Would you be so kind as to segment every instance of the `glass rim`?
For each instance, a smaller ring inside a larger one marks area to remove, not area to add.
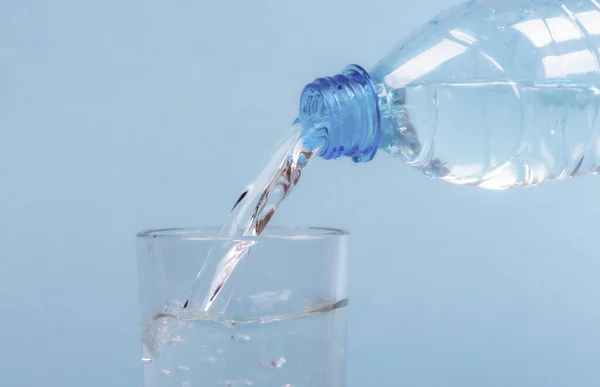
[[[225,236],[219,235],[221,227],[217,226],[209,226],[205,227],[186,227],[162,228],[142,230],[136,234],[136,238],[141,239],[159,239],[191,240],[208,241],[227,241],[273,239],[284,240],[308,240],[323,239],[347,236],[351,234],[347,230],[339,228],[306,226],[274,226],[265,228],[264,232],[259,236]]]

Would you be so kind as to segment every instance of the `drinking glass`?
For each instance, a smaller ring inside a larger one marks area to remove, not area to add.
[[[347,233],[341,230],[324,228],[267,228],[261,236],[243,237],[218,237],[218,228],[145,230],[137,235],[138,280],[141,317],[142,361],[144,387],[262,386],[267,387],[302,386],[343,387],[345,380],[345,353],[347,297],[346,291]],[[203,307],[204,294],[226,266],[232,274],[223,283],[212,307],[207,309]],[[247,250],[237,263],[223,262],[222,257],[208,251],[220,251],[227,246]]]

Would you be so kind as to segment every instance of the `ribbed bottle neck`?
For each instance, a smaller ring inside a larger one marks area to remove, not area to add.
[[[299,120],[303,126],[307,137],[313,136],[321,141],[319,155],[326,159],[349,157],[356,162],[363,162],[370,161],[378,150],[381,134],[378,101],[370,76],[361,66],[351,65],[344,69],[342,73],[331,77],[319,78],[306,86],[302,94],[300,104]]]

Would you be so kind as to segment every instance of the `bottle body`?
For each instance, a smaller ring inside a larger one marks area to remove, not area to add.
[[[470,184],[492,189],[503,189],[560,179],[575,175],[596,173],[600,167],[600,2],[593,0],[492,0],[466,3],[440,15],[405,39],[368,73],[377,100],[379,131],[377,146],[430,176],[461,184]]]
[[[562,1],[490,1],[465,4],[437,17],[380,61],[371,72],[372,80],[379,88],[383,138],[380,146],[387,151],[429,175],[457,183],[478,185],[486,188],[501,189],[559,179],[574,175],[596,173],[600,165],[600,14],[600,6],[593,0],[566,0]]]

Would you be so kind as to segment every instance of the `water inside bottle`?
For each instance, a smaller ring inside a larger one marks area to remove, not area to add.
[[[600,90],[592,83],[560,80],[528,81],[502,81],[470,79],[463,81],[409,84],[404,88],[391,91],[392,102],[382,125],[395,130],[388,130],[384,139],[385,150],[432,178],[439,178],[457,184],[463,184],[498,190],[535,185],[545,181],[560,180],[573,176],[597,173],[600,166],[600,138],[598,118],[600,103]]]

